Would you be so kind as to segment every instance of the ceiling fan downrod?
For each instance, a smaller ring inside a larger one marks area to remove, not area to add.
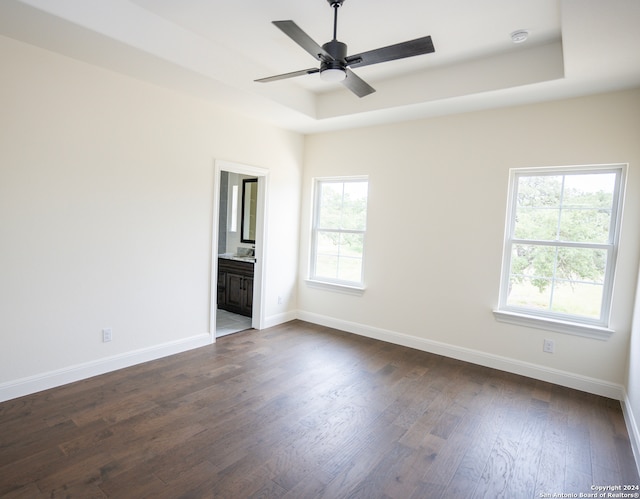
[[[340,6],[341,6],[344,1],[345,0],[327,0],[328,2],[334,10],[334,14],[333,35],[333,41],[337,41],[337,30],[338,10]]]
[[[343,4],[344,0],[327,0],[334,10],[333,40],[322,45],[322,48],[330,55],[332,59],[320,56],[321,62],[321,78],[329,79],[331,75],[335,75],[336,82],[346,77],[346,67],[344,61],[347,54],[347,45],[337,40],[337,31],[338,11],[339,7]]]

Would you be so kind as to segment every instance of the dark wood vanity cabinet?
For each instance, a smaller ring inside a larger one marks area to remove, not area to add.
[[[252,315],[254,264],[250,262],[219,258],[218,261],[218,279],[217,288],[218,308],[242,315],[248,316]]]

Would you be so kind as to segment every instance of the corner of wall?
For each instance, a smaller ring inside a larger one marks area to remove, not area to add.
[[[625,421],[628,432],[638,474],[640,475],[640,428],[638,425],[638,418],[634,415],[630,401],[625,390],[623,402],[622,403],[622,408]]]

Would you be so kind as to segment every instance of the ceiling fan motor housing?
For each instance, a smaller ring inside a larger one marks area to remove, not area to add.
[[[322,62],[321,67],[321,71],[328,69],[345,69],[345,60],[347,53],[347,44],[334,40],[333,40],[322,45],[322,47],[333,59],[333,60],[320,56]]]
[[[336,60],[344,60],[347,54],[347,44],[343,43],[336,40],[331,41],[326,43],[322,45],[322,48]]]
[[[344,61],[345,57],[347,57],[347,44],[340,42],[337,40],[332,40],[326,43],[321,47],[331,56],[335,59],[331,62]],[[323,60],[322,55],[319,59]]]

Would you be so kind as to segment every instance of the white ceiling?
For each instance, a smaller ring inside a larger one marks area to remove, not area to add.
[[[563,98],[640,86],[640,0],[346,0],[339,12],[338,39],[349,45],[349,55],[431,34],[436,51],[431,54],[354,69],[357,74],[378,90],[361,100],[338,83],[323,83],[317,74],[269,83],[255,83],[253,79],[318,66],[313,58],[270,23],[274,20],[292,19],[320,45],[332,38],[333,8],[324,0],[4,0],[0,4],[0,33],[84,61],[203,98],[286,128],[308,133]],[[509,33],[524,28],[531,34],[525,43],[513,44]]]

